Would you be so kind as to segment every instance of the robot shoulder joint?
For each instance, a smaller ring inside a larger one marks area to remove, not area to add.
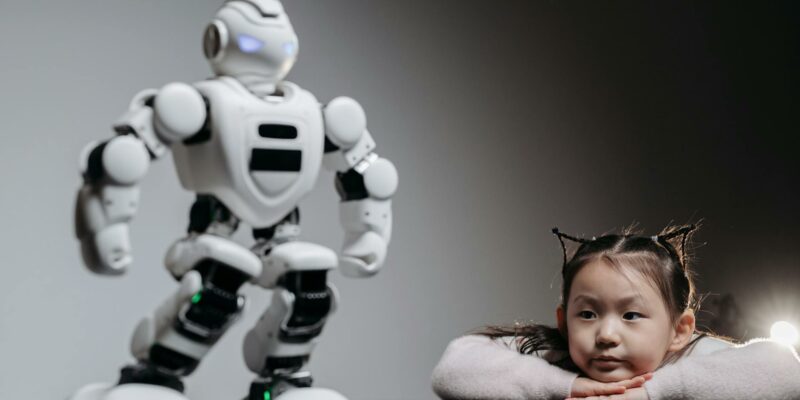
[[[366,129],[366,116],[364,111],[360,104],[353,99],[348,97],[337,97],[327,104],[323,110],[326,136],[335,145],[343,149],[348,149],[357,144]]]
[[[204,98],[194,87],[184,83],[169,83],[159,90],[153,100],[154,124],[158,133],[169,142],[183,140],[199,132],[204,125],[206,121],[208,107]]]

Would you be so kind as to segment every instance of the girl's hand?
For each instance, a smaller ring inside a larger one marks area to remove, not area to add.
[[[637,387],[625,391],[623,394],[606,395],[585,397],[571,398],[565,399],[568,400],[635,400],[649,400],[649,397],[646,391],[643,387]]]
[[[616,382],[599,382],[589,378],[581,377],[576,378],[572,386],[569,400],[580,398],[594,398],[589,396],[599,396],[618,395],[626,393],[627,389],[639,388],[648,380],[652,378],[653,373],[647,373],[627,380]],[[631,399],[640,399],[632,397]]]

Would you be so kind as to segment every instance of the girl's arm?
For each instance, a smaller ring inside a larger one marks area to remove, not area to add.
[[[652,379],[644,385],[650,400],[679,400],[691,398],[697,400],[748,400],[752,399],[767,400],[778,400],[800,398],[800,360],[794,350],[778,343],[764,340],[754,341],[742,346],[718,351],[707,355],[689,356],[656,371]]]
[[[513,345],[481,335],[469,335],[452,340],[432,374],[433,391],[443,399],[473,400],[562,399],[569,397],[571,387],[577,375],[550,364],[537,356],[519,354]]]

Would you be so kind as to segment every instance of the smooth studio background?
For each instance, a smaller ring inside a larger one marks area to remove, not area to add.
[[[330,319],[310,364],[319,385],[334,388],[354,399],[432,399],[428,376],[449,339],[480,325],[526,319],[553,322],[562,252],[548,230],[556,225],[566,232],[590,236],[636,222],[651,235],[667,224],[705,219],[695,258],[702,291],[734,295],[754,333],[776,318],[800,320],[798,252],[798,98],[798,3],[724,2],[695,4],[684,2],[599,2],[431,0],[285,0],[285,4],[300,38],[299,60],[289,79],[314,92],[322,102],[346,94],[362,102],[381,154],[396,162],[401,184],[394,202],[394,235],[385,269],[374,279],[357,281],[331,275],[341,292],[340,310]],[[130,360],[127,345],[137,320],[176,287],[161,263],[168,244],[183,234],[193,196],[180,188],[169,158],[154,164],[144,184],[141,209],[131,228],[136,262],[123,279],[96,277],[82,267],[72,229],[73,200],[79,184],[77,157],[85,143],[110,137],[110,125],[137,91],[175,81],[197,81],[210,75],[200,47],[202,31],[222,0],[77,0],[65,2],[0,0],[0,249],[0,399],[62,399],[85,383],[116,380],[118,368]],[[269,294],[249,287],[249,311],[187,381],[189,397],[196,400],[237,399],[243,396],[252,377],[243,365],[239,343],[266,305]],[[302,203],[304,237],[338,249],[341,238],[331,173],[322,173],[317,189]],[[245,230],[237,238],[250,244]]]

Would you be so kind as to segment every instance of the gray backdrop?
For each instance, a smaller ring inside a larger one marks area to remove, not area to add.
[[[326,101],[338,95],[351,95],[363,104],[380,153],[396,163],[401,185],[394,201],[395,231],[384,271],[371,280],[349,280],[333,274],[341,293],[340,311],[330,320],[310,364],[320,386],[332,387],[355,399],[432,399],[428,376],[449,339],[482,324],[528,319],[551,323],[557,300],[561,251],[549,231],[554,224],[571,233],[590,236],[637,222],[651,235],[668,223],[704,220],[695,260],[702,292],[733,293],[754,333],[777,318],[798,320],[798,240],[797,181],[798,6],[791,3],[733,3],[638,2],[605,4],[544,1],[406,0],[285,0],[300,39],[300,58],[289,78]],[[169,158],[153,165],[144,184],[141,209],[131,228],[136,263],[122,279],[95,277],[82,267],[71,225],[79,152],[87,142],[110,137],[110,125],[137,91],[175,81],[195,82],[210,75],[200,47],[202,30],[222,0],[122,0],[24,1],[0,0],[0,193],[2,268],[0,283],[0,399],[61,399],[85,383],[116,380],[118,367],[130,360],[127,344],[134,324],[176,286],[161,265],[166,247],[184,232],[193,196],[180,188]],[[268,294],[249,287],[249,313],[221,341],[187,382],[191,399],[241,399],[252,377],[243,365],[239,343],[267,304]],[[317,189],[302,203],[304,238],[337,248],[341,239],[331,173],[322,173]],[[237,238],[249,245],[249,234],[242,232]]]

